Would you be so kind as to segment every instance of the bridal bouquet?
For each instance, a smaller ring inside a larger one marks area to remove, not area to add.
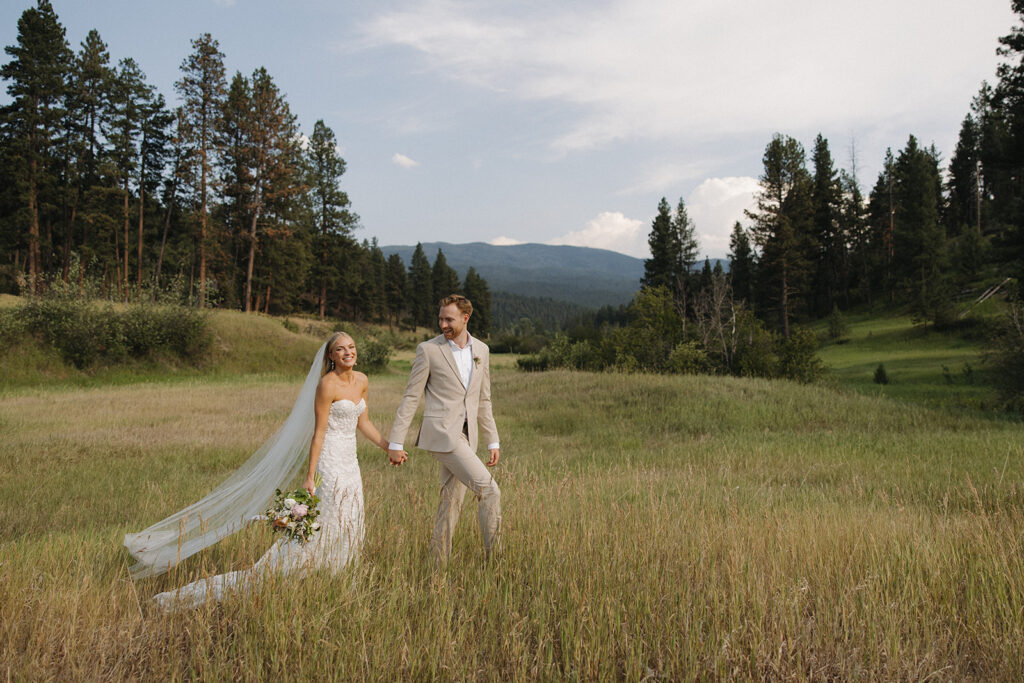
[[[283,494],[280,489],[276,489],[274,502],[265,510],[265,516],[274,532],[283,533],[287,539],[304,543],[310,541],[320,529],[320,524],[317,520],[319,513],[318,507],[319,497],[309,493],[303,488]]]

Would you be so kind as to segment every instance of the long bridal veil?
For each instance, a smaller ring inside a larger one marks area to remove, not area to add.
[[[242,528],[251,518],[261,513],[277,488],[281,488],[296,475],[310,446],[315,421],[314,408],[315,393],[322,373],[324,345],[318,350],[292,410],[282,427],[227,479],[202,499],[140,532],[126,535],[123,543],[137,561],[130,569],[131,577],[138,579],[164,573],[182,560],[219,541]]]

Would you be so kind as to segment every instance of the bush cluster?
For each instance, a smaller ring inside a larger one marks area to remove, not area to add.
[[[0,312],[0,340],[8,346],[28,336],[56,349],[65,361],[80,369],[88,368],[99,363],[118,363],[130,358],[144,358],[160,354],[169,354],[191,363],[197,362],[205,357],[212,344],[212,334],[207,315],[194,308],[176,305],[136,304],[117,309],[111,304],[54,295],[31,298],[21,305]]]
[[[385,342],[370,338],[358,341],[358,355],[359,369],[364,372],[369,373],[381,372],[387,369],[392,353],[392,346]]]
[[[563,334],[557,335],[541,352],[520,357],[516,364],[523,371],[540,371],[556,368],[584,370],[601,370],[640,371],[675,374],[726,374],[755,377],[779,377],[807,383],[819,380],[825,368],[816,354],[817,338],[807,329],[795,328],[786,339],[771,332],[748,310],[738,305],[719,304],[708,308],[684,325],[668,292],[660,288],[642,290],[630,306],[631,319],[625,327],[607,327],[595,338],[573,339]]]

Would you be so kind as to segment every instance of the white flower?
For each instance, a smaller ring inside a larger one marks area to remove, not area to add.
[[[285,509],[289,510],[296,504],[296,500],[292,498],[286,498],[283,503]]]
[[[311,528],[314,532],[320,529],[320,524],[318,521],[312,523]]]

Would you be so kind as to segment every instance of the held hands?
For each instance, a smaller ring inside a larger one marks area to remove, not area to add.
[[[500,449],[490,449],[490,457],[486,464],[489,467],[493,467],[498,463],[500,456]]]
[[[391,465],[398,467],[407,460],[407,453],[403,450],[395,450],[387,449],[388,458]]]

